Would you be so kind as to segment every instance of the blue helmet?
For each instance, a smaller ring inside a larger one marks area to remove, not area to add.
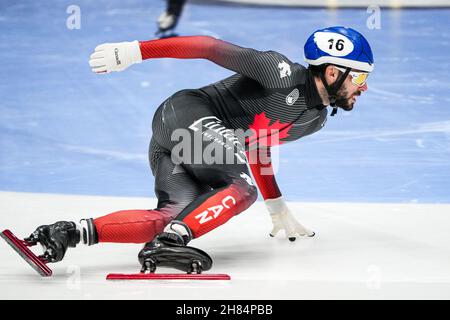
[[[308,39],[304,47],[304,54],[305,60],[308,64],[312,65],[333,64],[342,66],[367,72],[373,71],[374,67],[374,61],[371,49],[369,44],[362,34],[353,29],[339,26],[316,30]]]

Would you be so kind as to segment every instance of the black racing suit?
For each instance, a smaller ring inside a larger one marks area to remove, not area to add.
[[[320,98],[313,77],[306,68],[273,51],[263,52],[238,46],[209,37],[195,36],[140,42],[143,59],[156,58],[204,58],[235,72],[233,76],[203,88],[178,92],[166,100],[156,111],[153,121],[153,136],[151,140],[149,155],[151,168],[156,180],[155,189],[158,200],[158,210],[186,223],[192,230],[194,237],[198,237],[224,223],[232,217],[246,209],[256,200],[257,192],[248,170],[248,163],[264,199],[272,199],[282,196],[274,177],[270,161],[270,147],[300,138],[320,130],[326,121],[327,111]],[[250,156],[255,151],[256,157]]]

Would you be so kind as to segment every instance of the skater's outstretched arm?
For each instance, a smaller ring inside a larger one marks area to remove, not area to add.
[[[138,42],[139,41],[105,44],[99,45],[91,56],[90,65],[95,73],[106,73],[114,71],[121,71],[133,64],[152,58],[207,59],[223,67],[251,78],[257,81],[267,88],[277,88],[290,87],[294,77],[291,77],[291,63],[285,56],[273,51],[260,51],[249,48],[245,48],[208,36],[189,36]]]

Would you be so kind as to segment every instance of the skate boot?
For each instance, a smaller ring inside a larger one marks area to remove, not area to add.
[[[14,233],[7,229],[0,233],[0,237],[4,239],[26,262],[42,276],[47,277],[52,276],[52,271],[46,264],[61,261],[64,257],[66,252],[69,247],[74,247],[79,243],[86,245],[92,245],[98,242],[98,236],[93,219],[82,219],[79,224],[72,222],[62,221],[49,225],[43,225],[39,227],[28,237],[23,240],[17,237]],[[38,255],[29,248],[39,244],[43,247],[44,254]]]
[[[173,37],[176,37],[177,35],[174,31],[175,28],[178,22],[179,16],[175,14],[168,12],[163,12],[160,16],[158,20],[158,31],[154,34],[161,39]]]
[[[65,255],[66,252],[69,247],[75,247],[81,241],[81,233],[74,222],[60,221],[50,225],[43,225],[37,228],[29,237],[24,239],[30,246],[38,244],[42,245],[45,253],[40,258],[46,263],[52,263],[61,261]]]
[[[154,273],[158,266],[174,268],[188,273],[189,274],[194,273],[199,274],[212,268],[212,260],[210,256],[202,250],[185,245],[192,239],[192,235],[189,229],[183,222],[177,221],[172,221],[164,230],[164,231],[152,241],[146,244],[139,254],[138,258],[142,266],[141,273]]]

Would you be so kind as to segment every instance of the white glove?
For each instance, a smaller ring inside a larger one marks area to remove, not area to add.
[[[287,238],[291,241],[295,241],[297,236],[305,236],[312,237],[316,234],[314,232],[309,230],[300,224],[292,214],[282,198],[281,197],[276,199],[269,199],[265,201],[265,203],[272,219],[273,225],[273,229],[270,234],[271,237],[274,237],[280,230],[284,230]]]
[[[133,64],[140,63],[142,62],[142,57],[139,44],[137,40],[132,42],[108,43],[102,44],[96,47],[94,53],[90,57],[89,63],[94,73],[109,73],[113,71],[120,71],[124,70]]]

